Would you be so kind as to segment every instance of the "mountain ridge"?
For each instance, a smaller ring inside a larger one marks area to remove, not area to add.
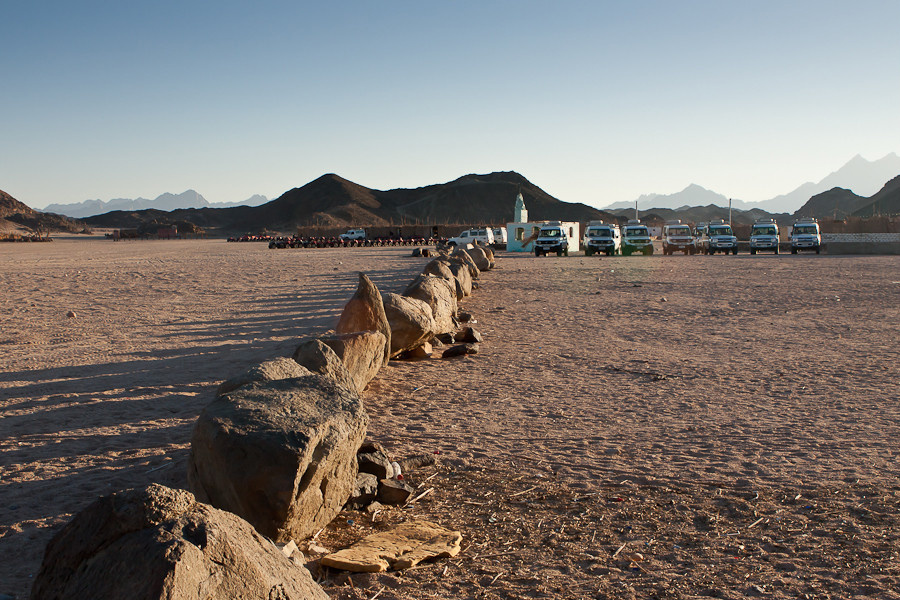
[[[900,156],[892,152],[879,159],[870,162],[858,153],[837,170],[833,171],[817,182],[806,182],[789,192],[764,201],[754,202],[732,199],[732,207],[744,210],[761,209],[771,213],[795,213],[812,197],[837,187],[849,189],[863,197],[871,196],[879,191],[885,182],[900,174]],[[637,200],[639,210],[647,210],[654,208],[676,209],[682,206],[702,206],[712,203],[724,208],[728,206],[728,197],[692,183],[680,191],[672,194],[643,194]],[[603,210],[614,210],[634,207],[635,201],[614,203],[604,207]]]

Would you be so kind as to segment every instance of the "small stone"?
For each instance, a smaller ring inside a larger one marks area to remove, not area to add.
[[[357,459],[359,467],[358,469],[360,473],[368,473],[373,475],[378,479],[391,479],[395,474],[387,455],[381,452],[372,452],[370,453],[361,453],[357,454]]]
[[[483,342],[483,336],[476,330],[470,327],[465,327],[455,334],[454,339],[456,342],[469,343],[473,344]]]
[[[66,318],[76,318],[77,316],[76,312],[74,311],[68,311],[66,316],[68,317]]]
[[[307,542],[307,552],[313,554],[317,554],[321,555],[328,554],[329,550],[313,541]]]
[[[427,342],[405,353],[402,357],[413,360],[420,360],[430,358],[433,354],[433,345]]]
[[[381,503],[389,505],[397,505],[405,503],[411,497],[415,490],[409,485],[401,481],[393,479],[382,479],[379,483],[378,499]]]
[[[459,321],[463,323],[469,323],[474,322],[473,314],[464,311],[460,311],[458,315]]]
[[[441,333],[437,335],[433,338],[445,344],[451,344],[454,342],[454,338],[453,334],[449,333]]]
[[[667,298],[665,297],[661,297],[660,302],[668,302]]]
[[[365,508],[366,512],[372,514],[378,511],[385,509],[385,505],[377,501],[373,501]]]
[[[442,358],[449,358],[471,354],[477,354],[479,350],[478,344],[467,343],[460,345],[451,347],[443,352]]]

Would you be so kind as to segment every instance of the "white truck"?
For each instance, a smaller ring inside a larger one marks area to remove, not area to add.
[[[697,253],[697,241],[689,225],[685,224],[680,220],[675,220],[666,222],[663,232],[663,251],[664,255],[671,255],[677,251],[682,251],[685,255]]]
[[[790,235],[791,253],[794,254],[801,250],[808,249],[815,250],[816,254],[820,254],[821,238],[821,234],[818,222],[815,218],[801,218],[793,224]]]
[[[708,237],[707,254],[711,255],[717,252],[722,252],[727,255],[730,251],[735,256],[738,252],[738,239],[734,234],[731,225],[723,221],[725,220],[720,220],[716,222],[710,222],[708,226]]]
[[[366,240],[366,230],[361,228],[355,229],[350,229],[343,233],[339,235],[340,239],[345,240]]]
[[[645,255],[653,255],[653,243],[648,227],[635,219],[627,222],[623,229],[621,252],[623,256],[628,256],[635,252],[639,252]]]
[[[579,234],[580,224],[572,222],[562,222],[557,221],[544,224],[539,230],[537,238],[534,243],[534,252],[536,257],[554,252],[559,256],[568,256],[570,251],[577,251],[580,243]]]
[[[590,221],[585,231],[583,242],[584,251],[586,256],[590,256],[596,253],[604,253],[608,256],[612,256],[619,253],[621,248],[621,232],[618,224],[611,224],[601,220],[597,221]]]
[[[754,256],[757,252],[766,251],[773,251],[775,255],[779,253],[780,240],[779,229],[777,223],[774,219],[767,218],[765,219],[757,219],[752,226],[750,234],[750,254]]]
[[[452,246],[465,246],[468,244],[473,244],[477,241],[481,245],[492,245],[495,241],[492,228],[474,228],[463,231],[459,235],[448,240],[448,244]]]
[[[508,241],[508,235],[506,227],[497,227],[493,228],[494,244],[499,247],[505,248]]]

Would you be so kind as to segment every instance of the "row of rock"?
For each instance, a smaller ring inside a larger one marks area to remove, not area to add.
[[[457,302],[471,293],[481,271],[494,267],[494,256],[488,247],[440,252],[402,294],[381,294],[363,273],[357,290],[342,313],[334,335],[303,341],[290,358],[275,358],[221,384],[213,401],[200,413],[192,437],[187,473],[191,492],[155,486],[108,495],[78,514],[49,544],[32,592],[32,599],[72,597],[113,598],[328,598],[303,567],[287,558],[274,544],[304,539],[329,523],[351,499],[359,505],[371,500],[360,496],[358,450],[362,450],[369,419],[359,395],[391,357],[409,356],[440,340],[477,339],[470,328],[462,327]],[[387,471],[371,475],[382,484],[397,480]]]

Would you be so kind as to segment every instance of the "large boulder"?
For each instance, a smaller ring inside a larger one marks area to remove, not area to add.
[[[448,263],[449,267],[455,278],[457,286],[459,300],[459,291],[465,297],[472,295],[473,281],[468,266],[462,261],[455,258],[451,258]]]
[[[465,295],[462,287],[458,282],[456,277],[451,269],[449,260],[445,258],[436,258],[427,264],[423,269],[423,273],[436,276],[446,280],[453,286],[456,296],[457,301],[462,300]]]
[[[457,303],[455,291],[455,286],[446,280],[436,276],[421,274],[407,288],[402,295],[408,297],[415,298],[423,301],[430,306],[435,323],[436,333],[452,332],[456,330],[454,319],[457,312]]]
[[[483,247],[477,245],[465,250],[465,251],[472,259],[480,271],[485,271],[489,270],[493,267],[493,263],[488,257]]]
[[[31,600],[90,598],[94,600],[159,600],[226,600],[234,598],[262,598],[286,600],[327,600],[328,596],[314,581],[305,567],[295,564],[248,523],[234,514],[197,502],[191,493],[154,484],[146,488],[114,493],[99,499],[77,514],[48,544],[41,567],[32,587]]]
[[[437,332],[431,307],[425,302],[421,300],[392,293],[383,294],[384,307],[391,329],[391,356],[394,357],[406,351],[412,350],[429,341]]]
[[[348,499],[355,483],[357,468],[356,454],[365,437],[368,418],[357,392],[320,375],[312,374],[303,377],[250,384],[218,397],[201,411],[193,432],[188,468],[188,482],[197,499],[241,516],[263,534],[278,542],[303,539],[331,521]]]
[[[280,357],[258,364],[242,374],[224,381],[217,389],[216,395],[221,395],[253,382],[261,382],[300,377],[310,374],[310,370],[302,366],[298,362],[290,358]]]
[[[293,355],[293,361],[312,372],[320,374],[330,378],[339,384],[359,392],[357,384],[346,367],[341,357],[328,345],[324,343],[321,339],[315,338],[303,342],[298,346]]]
[[[320,339],[324,344],[328,346],[340,357],[354,384],[356,391],[361,393],[372,379],[377,375],[382,366],[387,341],[382,333],[377,331],[359,331]]]
[[[357,290],[345,307],[335,329],[338,334],[350,333],[362,331],[377,331],[383,334],[387,341],[383,356],[383,365],[387,365],[389,359],[390,339],[391,332],[378,289],[364,273],[359,273],[359,282]]]
[[[480,271],[471,256],[462,248],[455,248],[453,253],[450,256],[450,258],[455,258],[464,262],[468,266],[472,280],[479,279]]]

